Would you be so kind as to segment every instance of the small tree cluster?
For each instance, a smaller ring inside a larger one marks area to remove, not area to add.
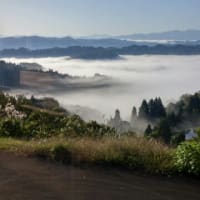
[[[149,99],[151,100],[148,102],[145,100],[144,99],[139,109],[139,113],[138,117],[141,119],[151,120],[158,119],[162,118],[166,116],[166,112],[162,102],[161,98],[157,98],[153,99]]]

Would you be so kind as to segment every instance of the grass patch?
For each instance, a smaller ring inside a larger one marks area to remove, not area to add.
[[[0,138],[0,150],[9,151],[27,155],[36,156],[66,163],[70,163],[75,165],[79,165],[84,163],[89,164],[93,164],[116,167],[122,167],[127,169],[143,171],[150,173],[167,174],[172,173],[174,169],[173,160],[173,150],[162,144],[154,140],[146,140],[145,138],[129,137],[123,137],[119,139],[115,138],[108,137],[104,137],[100,139],[96,139],[87,137],[77,138],[58,138],[54,138],[35,140],[31,140],[27,141],[8,138]]]

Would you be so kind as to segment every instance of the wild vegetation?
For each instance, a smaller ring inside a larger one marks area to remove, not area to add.
[[[138,113],[136,107],[133,107],[131,114],[130,121],[123,121],[120,116],[120,111],[117,109],[115,113],[115,117],[110,120],[108,124],[113,127],[119,132],[134,131],[132,132],[140,133],[144,132],[144,136],[147,138],[153,138],[161,141],[168,145],[176,146],[185,141],[185,137],[187,133],[192,132],[197,135],[199,133],[200,121],[200,93],[198,92],[193,95],[183,95],[180,100],[175,103],[171,103],[165,108],[160,97],[148,101],[144,99],[141,104],[139,108]]]
[[[100,125],[93,121],[88,123],[84,122],[79,116],[72,115],[64,109],[59,106],[58,102],[53,99],[49,98],[40,99],[36,99],[32,97],[28,99],[22,96],[15,97],[6,95],[4,93],[0,93],[0,100],[1,108],[0,112],[1,116],[0,125],[0,134],[3,138],[4,136],[9,137],[32,138],[32,137],[37,138],[49,137],[59,135],[61,134],[67,136],[94,136],[98,137],[106,135],[112,135],[116,132],[112,129],[104,125]]]
[[[139,116],[150,123],[145,131],[145,136],[149,137],[158,138],[162,139],[165,143],[175,145],[179,144],[185,140],[185,134],[189,129],[193,128],[197,132],[200,125],[199,118],[200,120],[200,94],[199,92],[192,95],[183,95],[178,102],[174,103],[170,103],[165,109],[160,99],[158,103],[154,102],[154,109],[153,106],[152,100],[149,101],[149,104],[143,102],[140,108]]]
[[[200,155],[198,138],[195,143],[186,142],[175,148],[165,144],[153,138],[138,137],[131,132],[121,135],[112,128],[105,125],[101,125],[95,122],[85,123],[80,117],[71,114],[60,106],[56,100],[49,98],[37,99],[33,96],[29,99],[22,96],[10,96],[1,92],[0,97],[0,149],[6,151],[10,151],[32,156],[37,156],[66,163],[77,165],[87,164],[120,167],[127,169],[156,174],[183,174],[200,175],[199,162],[199,155]],[[167,132],[162,132],[167,135]]]
[[[95,138],[93,137],[60,137],[56,137],[45,139],[35,140],[22,140],[10,138],[0,138],[0,149],[24,154],[29,155],[37,156],[76,165],[83,164],[87,164],[92,165],[97,164],[102,166],[115,167],[121,167],[125,169],[135,170],[143,172],[154,173],[158,173],[167,174],[172,173],[173,168],[172,157],[172,150],[166,146],[154,140],[149,141],[143,138],[129,137],[116,138],[110,137]],[[141,148],[142,145],[145,148]]]

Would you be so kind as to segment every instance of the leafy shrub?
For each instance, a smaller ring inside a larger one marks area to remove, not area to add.
[[[68,150],[66,145],[58,144],[52,148],[51,151],[51,155],[52,159],[56,161],[60,161],[64,163],[69,163],[71,160],[71,154],[69,150]]]
[[[69,115],[69,112],[60,107],[57,101],[51,98],[37,99],[32,96],[30,100],[22,96],[16,96],[16,97],[4,94],[3,92],[0,92],[0,137],[16,137],[28,139],[33,138],[47,138],[59,135],[77,137],[81,136],[100,137],[106,136],[115,135],[115,130],[105,125],[101,125],[96,122],[86,122],[76,115]]]
[[[171,138],[171,143],[173,146],[177,146],[178,145],[182,142],[185,141],[185,133],[183,132],[177,132],[173,133],[173,134]]]
[[[175,164],[179,171],[179,172],[192,174],[195,175],[200,175],[200,143],[195,141],[191,142],[187,142],[183,143],[177,147],[175,158]]]
[[[23,132],[21,126],[20,121],[15,119],[5,119],[0,122],[0,135],[6,137],[23,137]]]

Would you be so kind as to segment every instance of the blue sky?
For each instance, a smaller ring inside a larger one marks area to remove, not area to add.
[[[138,33],[160,32],[170,30],[200,29],[200,0],[0,0],[0,35],[37,35],[60,36],[66,35],[83,36],[97,34],[109,34],[116,35]]]

